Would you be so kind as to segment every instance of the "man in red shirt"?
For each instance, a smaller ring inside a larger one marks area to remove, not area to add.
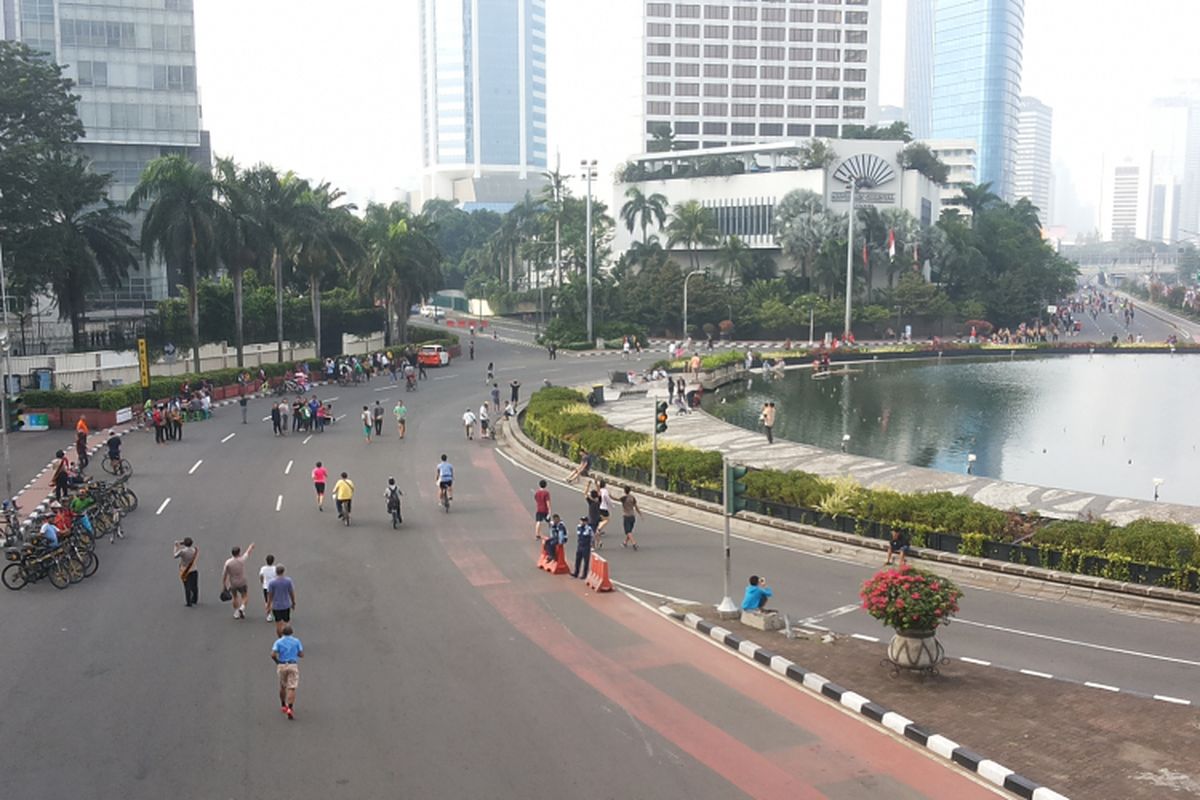
[[[540,540],[543,538],[540,532],[542,523],[545,522],[549,528],[551,513],[551,501],[550,494],[547,488],[547,481],[543,479],[539,481],[539,488],[534,492],[535,508],[535,539]]]

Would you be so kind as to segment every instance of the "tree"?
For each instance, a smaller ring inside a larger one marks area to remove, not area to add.
[[[964,185],[961,189],[961,196],[952,201],[953,204],[963,206],[972,213],[972,226],[974,226],[975,217],[979,215],[986,209],[1000,202],[1000,197],[990,191],[992,183],[986,182],[978,185],[970,184]]]
[[[697,201],[691,200],[673,206],[670,222],[666,229],[669,235],[667,247],[672,250],[677,244],[683,244],[688,251],[691,270],[699,269],[698,248],[713,244],[717,241],[718,233],[716,222],[711,211],[703,206]]]
[[[226,225],[227,213],[217,198],[217,184],[210,172],[181,156],[174,155],[157,158],[147,166],[128,201],[128,208],[131,212],[147,206],[141,234],[141,248],[148,257],[159,256],[169,264],[181,266],[189,287],[189,301],[194,370],[200,373],[198,290],[199,275],[212,272],[216,265],[219,242],[219,230]]]
[[[327,272],[337,264],[347,271],[353,263],[365,254],[357,235],[358,220],[352,213],[355,207],[351,204],[339,204],[345,194],[324,182],[314,187],[306,187],[301,193],[297,204],[298,218],[288,233],[290,256],[299,273],[307,278],[311,304],[316,358],[322,358],[321,299],[321,282]]]
[[[717,251],[715,265],[717,269],[724,272],[727,286],[732,286],[736,275],[740,277],[753,266],[752,250],[737,236],[731,235],[724,240]]]
[[[556,285],[562,285],[561,228],[564,210],[564,200],[570,193],[566,183],[566,178],[557,167],[552,171],[543,172],[546,183],[541,193],[540,198],[554,226],[555,255],[554,276]]]
[[[827,141],[821,139],[813,138],[800,147],[798,157],[798,166],[803,170],[828,169],[838,159],[838,154]]]
[[[625,195],[628,199],[620,209],[620,217],[631,234],[640,221],[640,225],[642,233],[642,242],[646,243],[648,239],[648,225],[652,220],[660,230],[665,224],[667,216],[666,207],[668,200],[665,195],[658,193],[653,193],[647,196],[637,186],[631,186],[626,191]]]
[[[837,227],[844,224],[842,218],[826,209],[822,196],[809,190],[794,190],[782,197],[775,210],[775,220],[776,240],[783,252],[793,263],[803,279],[812,277],[815,262],[822,244],[831,237],[838,235]]]
[[[255,191],[253,176],[250,172],[239,169],[231,158],[218,158],[216,165],[218,190],[226,209],[228,225],[221,238],[221,257],[231,281],[233,292],[234,331],[237,366],[244,367],[245,320],[244,315],[244,277],[247,270],[251,270],[269,260],[270,242],[260,217],[260,200]]]
[[[902,121],[897,121],[884,126],[870,125],[866,126],[858,125],[844,125],[842,131],[842,139],[879,140],[911,142],[913,138],[907,123]]]
[[[56,299],[60,318],[71,321],[73,347],[78,350],[86,346],[83,335],[88,293],[98,291],[104,283],[113,286],[125,278],[137,265],[137,245],[129,235],[130,226],[117,207],[105,198],[105,190],[112,178],[91,172],[85,162],[76,156],[54,157],[42,165],[39,191],[54,198],[54,207],[44,224],[26,233],[21,240],[20,252],[39,267],[40,288],[48,289]]]
[[[676,149],[675,135],[669,124],[665,123],[656,123],[650,128],[651,139],[647,144],[647,152],[666,152]]]
[[[263,277],[274,281],[275,290],[277,359],[283,362],[284,318],[284,273],[290,262],[285,256],[288,246],[289,232],[298,219],[298,203],[307,184],[292,172],[281,175],[268,165],[259,164],[244,177],[251,195],[256,223],[262,237],[264,259],[259,260],[259,264],[266,263],[270,268]]]
[[[356,270],[360,288],[371,296],[382,299],[387,313],[388,343],[406,340],[408,310],[414,299],[425,297],[441,285],[439,264],[441,256],[434,241],[435,232],[428,220],[419,215],[413,216],[405,204],[395,203],[386,206],[374,203],[367,207],[360,233],[365,255]],[[396,323],[396,331],[393,337],[393,319]]]
[[[923,175],[936,184],[944,185],[949,177],[949,168],[925,143],[915,142],[907,145],[899,154],[898,160],[903,169],[914,170]]]

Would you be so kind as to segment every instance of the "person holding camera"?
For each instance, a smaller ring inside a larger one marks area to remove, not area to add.
[[[741,607],[742,611],[766,611],[766,603],[773,593],[767,585],[765,578],[757,575],[751,575],[748,582]]]
[[[199,549],[189,536],[182,540],[174,542],[174,557],[180,561],[179,574],[185,593],[185,601],[187,608],[198,604],[198,572],[196,566],[198,559]]]

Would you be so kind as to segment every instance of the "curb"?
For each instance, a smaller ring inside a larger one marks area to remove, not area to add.
[[[972,772],[989,782],[1025,800],[1069,800],[1066,796],[1039,784],[976,752],[846,688],[776,653],[690,612],[681,619],[683,624],[698,631],[744,657],[762,665],[815,693],[830,699],[883,727]],[[680,617],[660,611],[665,616]]]

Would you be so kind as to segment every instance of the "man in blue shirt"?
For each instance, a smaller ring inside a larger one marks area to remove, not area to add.
[[[554,514],[549,525],[549,534],[545,539],[543,546],[547,558],[552,561],[556,560],[557,556],[557,546],[561,545],[565,546],[568,540],[568,535],[566,527],[562,522],[558,514]]]
[[[290,578],[285,576],[285,567],[281,564],[275,567],[276,577],[267,584],[267,593],[266,610],[268,614],[273,616],[276,626],[277,636],[283,636],[290,619],[290,613],[295,607],[295,595],[293,582]]]
[[[304,656],[303,646],[300,640],[293,635],[293,629],[290,624],[283,627],[281,636],[273,644],[271,654],[272,660],[276,663],[279,682],[279,694],[281,705],[281,710],[290,720],[294,719],[294,702],[299,680],[298,660]]]
[[[773,593],[766,583],[764,578],[756,575],[752,575],[746,588],[741,608],[745,611],[761,611],[765,610],[766,603]]]
[[[440,461],[437,465],[437,480],[440,500],[440,492],[444,490],[451,501],[453,498],[453,489],[452,489],[454,474],[453,466],[449,463],[445,454],[442,454]]]
[[[571,577],[587,579],[590,568],[590,557],[594,530],[590,524],[587,516],[582,516],[577,527],[577,547],[575,557],[575,566]],[[580,573],[582,565],[582,576]]]
[[[40,534],[46,541],[48,547],[52,549],[58,547],[59,543],[58,535],[59,531],[51,520],[47,520],[40,528]]]

